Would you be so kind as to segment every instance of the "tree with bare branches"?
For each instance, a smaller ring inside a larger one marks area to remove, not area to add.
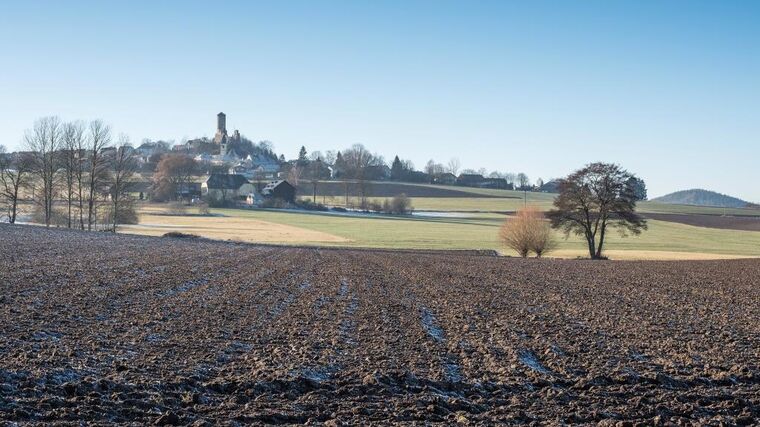
[[[198,164],[193,158],[183,154],[177,154],[169,153],[163,155],[157,166],[153,179],[152,191],[154,200],[159,201],[172,200],[176,199],[177,192],[188,186],[193,176],[198,173]]]
[[[458,172],[461,166],[460,160],[457,158],[451,158],[447,164],[447,168],[448,172],[456,176],[458,175]]]
[[[29,179],[33,164],[31,157],[28,153],[6,154],[4,147],[0,145],[0,205],[3,205],[9,223],[13,224],[16,220],[18,211],[18,206],[21,196],[21,191],[27,184]]]
[[[368,180],[368,171],[370,167],[383,165],[384,161],[382,157],[369,151],[361,144],[354,144],[352,147],[341,153],[342,165],[345,169],[345,177],[356,180],[359,191],[360,205],[366,205],[368,195],[370,187]]]
[[[139,168],[137,160],[134,155],[134,151],[130,144],[127,136],[122,134],[115,149],[111,152],[107,158],[111,175],[111,180],[110,193],[112,209],[112,231],[115,233],[119,223],[131,222],[134,217],[134,210],[128,193],[134,184],[133,179]]]
[[[582,236],[586,239],[590,257],[594,259],[603,259],[603,251],[607,228],[617,228],[621,235],[625,236],[629,233],[636,235],[647,229],[646,220],[637,214],[635,210],[638,198],[635,186],[635,176],[615,164],[603,163],[592,163],[559,181],[559,193],[554,202],[554,209],[547,214],[554,228],[561,229],[567,237],[571,233]]]
[[[88,153],[89,166],[88,175],[87,224],[87,229],[91,230],[93,225],[96,220],[96,201],[98,193],[102,190],[108,176],[108,165],[104,155],[104,149],[111,143],[111,128],[100,120],[90,121],[87,141],[89,146]]]
[[[26,145],[32,153],[32,168],[41,186],[41,193],[36,203],[42,208],[45,225],[49,228],[53,212],[53,205],[57,187],[57,172],[60,165],[59,152],[62,145],[62,126],[59,118],[52,116],[38,119],[34,124],[32,129],[27,131],[25,137]]]
[[[62,159],[62,165],[65,184],[65,196],[67,204],[67,227],[72,228],[72,213],[74,206],[78,208],[80,228],[84,229],[83,212],[83,182],[84,174],[85,146],[84,125],[80,122],[68,122],[63,125],[62,138],[63,136]]]

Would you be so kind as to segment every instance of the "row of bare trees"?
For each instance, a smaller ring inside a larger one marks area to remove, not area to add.
[[[65,227],[92,230],[98,223],[98,209],[102,206],[106,207],[99,218],[114,231],[119,223],[131,222],[135,219],[134,208],[129,194],[138,168],[138,163],[126,135],[120,135],[114,147],[111,128],[99,119],[86,123],[81,121],[65,122],[53,116],[38,119],[24,137],[26,151],[10,154],[3,153],[4,149],[0,149],[0,201],[4,206],[3,213],[11,224],[18,219],[19,205],[25,202],[32,202],[39,214],[38,220],[48,226],[53,223],[60,205],[65,203]]]

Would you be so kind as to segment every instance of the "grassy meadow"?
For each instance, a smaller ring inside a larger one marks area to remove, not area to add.
[[[499,227],[506,218],[504,214],[482,212],[476,213],[463,213],[449,208],[453,216],[442,217],[412,216],[397,217],[379,215],[363,216],[316,212],[250,209],[211,209],[215,216],[179,215],[165,215],[165,205],[142,204],[139,226],[122,226],[120,232],[151,235],[161,235],[169,231],[179,231],[216,239],[260,243],[386,248],[447,249],[494,249],[508,255],[516,255],[501,247],[497,239]],[[640,236],[621,237],[616,233],[610,233],[606,244],[608,256],[618,259],[709,259],[731,257],[760,257],[760,232],[714,229],[661,221],[649,220],[649,230]],[[574,235],[567,239],[557,233],[559,245],[553,256],[574,257],[587,255],[584,242]],[[450,198],[451,203],[461,202],[460,198]]]

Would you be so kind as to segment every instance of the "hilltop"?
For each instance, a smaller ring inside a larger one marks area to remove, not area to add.
[[[671,193],[651,200],[652,201],[671,204],[679,204],[701,206],[707,206],[737,208],[745,207],[751,204],[741,199],[712,191],[701,189],[690,189]]]

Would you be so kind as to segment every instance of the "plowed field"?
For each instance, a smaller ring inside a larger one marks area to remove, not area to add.
[[[466,254],[284,248],[176,239],[70,232],[0,224],[0,420],[25,424],[77,423],[118,424],[291,424],[295,423],[364,424],[464,423],[468,424],[605,423],[621,425],[679,423],[752,424],[760,415],[760,260],[665,262],[599,262],[560,260],[522,260]]]

